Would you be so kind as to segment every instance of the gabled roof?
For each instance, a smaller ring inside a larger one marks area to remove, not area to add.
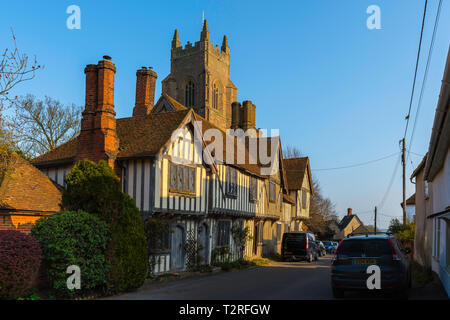
[[[166,113],[159,113],[136,117],[122,118],[116,120],[116,128],[119,141],[119,148],[118,159],[132,158],[152,156],[156,155],[164,145],[171,137],[173,131],[178,128],[189,113],[194,111],[186,109],[185,110]],[[38,157],[32,160],[32,163],[37,166],[45,166],[60,162],[74,162],[77,153],[78,141],[78,136],[60,146],[54,150]]]
[[[429,154],[426,154],[423,158],[419,165],[417,167],[413,172],[410,178],[411,181],[414,177],[416,177],[419,172],[424,168],[426,162],[427,156]]]
[[[187,110],[188,108],[165,93],[162,93],[161,97],[160,97],[155,105],[155,107],[151,110],[151,114],[166,112],[171,112],[178,111]]]
[[[55,212],[60,210],[59,205],[61,201],[61,193],[59,188],[43,173],[28,162],[16,154],[13,154],[14,160],[14,165],[0,184],[0,208],[22,211],[49,212]]]
[[[415,193],[412,195],[407,199],[406,198],[406,203],[407,207],[409,205],[415,205]],[[403,209],[403,203],[400,203],[400,204]]]
[[[355,215],[351,214],[353,215],[347,215],[343,217],[341,221],[340,221],[338,226],[340,229],[341,230],[345,229],[355,217],[362,226],[363,224],[360,219],[359,219],[357,215]]]
[[[307,173],[311,191],[313,195],[314,193],[312,181],[310,169],[309,158],[307,157],[301,157],[295,158],[282,159],[285,167],[287,179],[287,184],[290,190],[300,190],[302,187],[302,183],[304,179],[305,173]]]

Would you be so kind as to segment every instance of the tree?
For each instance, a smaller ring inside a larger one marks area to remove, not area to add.
[[[302,156],[302,154],[298,148],[294,146],[287,145],[285,149],[284,147],[284,152],[283,157],[287,159],[292,158],[297,158]]]
[[[71,139],[79,133],[82,108],[73,104],[67,106],[58,101],[46,96],[44,100],[38,100],[32,94],[19,98],[16,105],[17,113],[17,124],[22,129],[16,136],[18,147],[26,154],[32,156],[36,156],[53,150],[63,143]]]
[[[97,215],[108,224],[111,234],[111,238],[106,251],[106,259],[110,266],[107,282],[106,293],[112,294],[131,290],[140,287],[146,278],[148,269],[148,261],[147,246],[143,221],[140,212],[133,199],[122,191],[121,184],[113,170],[106,161],[102,160],[97,163],[87,160],[81,160],[74,166],[66,178],[66,188],[63,193],[62,200],[62,209],[71,211],[80,210]]]
[[[17,103],[17,96],[11,96],[10,92],[21,83],[33,79],[36,73],[41,67],[37,62],[35,57],[34,62],[30,63],[28,55],[20,51],[17,46],[16,38],[13,31],[11,30],[13,42],[13,47],[4,49],[0,56],[0,181],[8,168],[12,166],[14,157],[9,156],[14,149],[14,132],[17,128],[15,118],[7,122],[5,112]]]

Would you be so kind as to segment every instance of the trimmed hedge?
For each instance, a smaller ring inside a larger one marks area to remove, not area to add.
[[[4,231],[0,231],[0,299],[15,299],[26,296],[30,291],[37,276],[41,262],[41,249],[37,240],[31,236],[15,230],[8,230]]]
[[[70,297],[86,295],[104,289],[106,284],[109,267],[105,258],[105,253],[107,245],[110,239],[110,232],[107,224],[96,216],[82,211],[64,211],[38,220],[31,230],[33,236],[39,240],[44,256],[44,262],[47,269],[47,274],[49,285],[56,295],[62,297]],[[67,289],[67,278],[71,275],[66,273],[67,268],[72,265],[80,266],[81,276],[81,289],[71,290]]]
[[[66,178],[66,189],[63,194],[62,207],[68,210],[83,210],[95,214],[108,223],[111,231],[111,240],[108,245],[106,258],[110,266],[110,271],[108,276],[106,293],[111,294],[128,291],[140,287],[146,279],[148,267],[148,258],[144,225],[141,215],[132,198],[122,192],[121,184],[111,167],[104,160],[97,163],[87,160],[82,160],[73,168]]]

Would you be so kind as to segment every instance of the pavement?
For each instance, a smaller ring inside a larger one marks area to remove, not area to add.
[[[331,256],[327,255],[312,263],[304,262],[273,262],[266,266],[256,267],[237,271],[223,272],[201,276],[196,276],[168,282],[159,283],[148,281],[136,291],[116,296],[105,298],[109,299],[130,300],[323,300],[334,299],[331,292],[330,275]],[[412,288],[410,299],[448,299],[445,293],[439,292],[438,287],[428,286],[424,288]],[[367,300],[390,299],[397,299],[395,295],[378,292],[346,292],[344,300],[361,299]]]

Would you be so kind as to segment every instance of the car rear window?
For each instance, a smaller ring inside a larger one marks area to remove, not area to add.
[[[287,243],[304,243],[306,238],[306,234],[301,234],[301,233],[299,234],[285,234],[284,237],[284,241]]]
[[[368,257],[377,257],[392,254],[392,250],[390,245],[387,239],[354,239],[352,240],[344,240],[340,246],[339,245],[338,254],[340,256],[355,257],[359,257],[363,256]]]

